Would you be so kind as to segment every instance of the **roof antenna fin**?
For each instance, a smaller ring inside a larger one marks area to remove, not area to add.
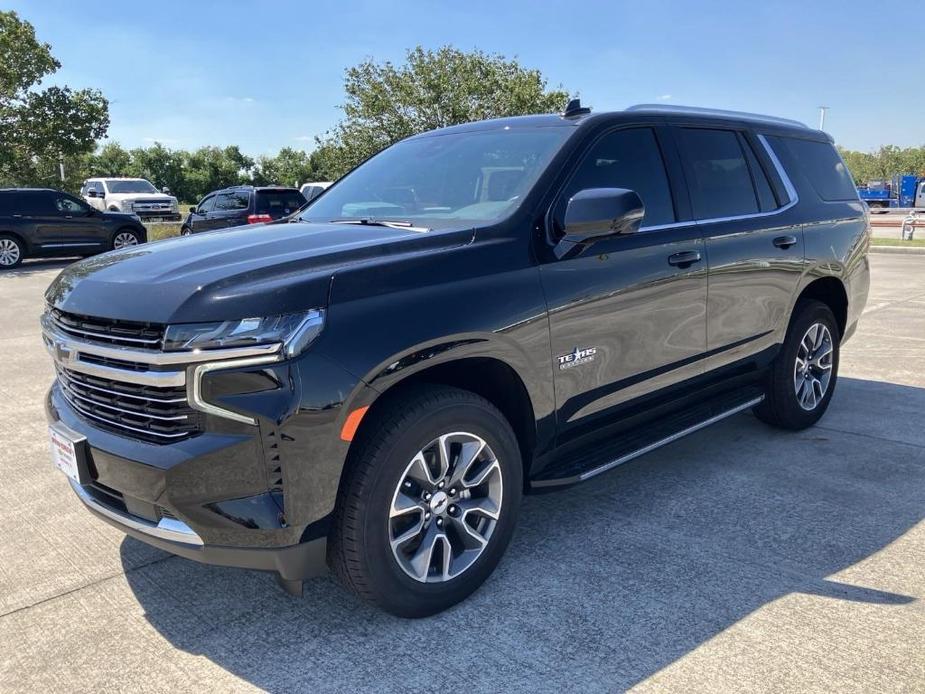
[[[564,112],[562,113],[562,117],[567,118],[577,117],[577,116],[589,114],[591,111],[590,107],[583,107],[581,104],[580,98],[570,99],[567,105]]]

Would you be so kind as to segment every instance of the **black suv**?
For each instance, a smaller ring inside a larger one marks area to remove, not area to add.
[[[87,256],[110,250],[143,243],[147,240],[146,229],[135,215],[97,211],[76,197],[64,192],[48,189],[0,189],[0,270],[15,267],[27,258]]]
[[[298,211],[307,201],[300,191],[294,188],[241,186],[237,186],[213,192],[207,195],[195,206],[191,208],[181,227],[181,235],[185,236],[194,233],[250,224],[266,223],[286,217]]]
[[[292,593],[327,563],[356,593],[401,616],[430,615],[464,598],[491,574],[511,537],[523,494],[581,483],[693,431],[747,409],[774,426],[798,431],[821,418],[835,390],[840,347],[856,328],[869,286],[867,212],[829,136],[790,120],[715,111],[647,106],[596,115],[574,103],[565,113],[471,123],[409,138],[379,153],[336,183],[293,221],[196,238],[196,253],[181,239],[78,263],[49,286],[42,330],[59,374],[46,399],[55,460],[89,510],[138,539],[196,561],[274,571]]]

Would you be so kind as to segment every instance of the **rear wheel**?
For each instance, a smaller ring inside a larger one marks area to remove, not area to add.
[[[182,226],[180,232],[181,236],[189,236],[192,234],[192,230],[188,227],[186,226]]]
[[[815,424],[825,412],[835,389],[839,359],[840,334],[833,313],[827,305],[815,300],[805,300],[798,303],[781,350],[772,366],[765,400],[755,408],[756,415],[765,422],[786,429],[799,430]]]
[[[112,245],[112,249],[118,249],[130,246],[134,246],[139,244],[142,242],[140,234],[136,231],[129,229],[122,229],[117,232],[113,238]]]
[[[22,261],[25,254],[25,250],[21,241],[12,235],[0,234],[0,268],[12,268],[18,266]]]
[[[513,533],[522,493],[522,467],[517,441],[507,421],[492,404],[471,392],[440,386],[412,390],[392,401],[364,434],[339,496],[328,560],[341,580],[359,595],[398,616],[419,617],[435,614],[461,601],[481,585],[497,565]]]

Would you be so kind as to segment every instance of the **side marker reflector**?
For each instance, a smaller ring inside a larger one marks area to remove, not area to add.
[[[368,406],[364,406],[353,411],[349,414],[345,421],[340,434],[341,439],[348,442],[352,441],[362,419],[368,410]]]

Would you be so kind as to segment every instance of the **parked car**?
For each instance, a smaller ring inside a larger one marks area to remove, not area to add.
[[[0,268],[13,268],[27,258],[84,256],[146,242],[146,229],[135,216],[121,213],[103,213],[95,210],[73,195],[52,189],[9,188],[0,190]]]
[[[197,205],[191,208],[181,227],[181,235],[189,235],[194,233],[250,224],[258,224],[274,221],[290,215],[303,206],[306,200],[296,188],[237,186],[209,193]]]
[[[144,542],[197,561],[277,572],[286,590],[299,594],[303,580],[329,566],[355,593],[400,616],[432,615],[465,598],[492,573],[513,533],[523,494],[594,482],[601,473],[745,409],[778,428],[799,430],[813,425],[826,411],[836,386],[840,347],[854,333],[868,294],[869,217],[829,135],[790,120],[738,113],[652,106],[596,115],[574,102],[564,113],[476,122],[411,137],[368,159],[291,222],[200,237],[160,242],[146,253],[91,259],[63,272],[48,290],[43,332],[59,374],[46,400],[55,460],[84,504],[96,515]]]
[[[329,182],[311,182],[303,184],[300,188],[300,190],[307,202],[311,202],[315,198],[319,196],[322,192],[332,185],[332,182],[328,181]]]
[[[136,178],[91,178],[84,181],[80,192],[84,199],[90,206],[102,211],[133,213],[145,221],[177,221],[181,219],[177,199],[169,194],[169,190],[165,187],[160,193],[148,180]]]

